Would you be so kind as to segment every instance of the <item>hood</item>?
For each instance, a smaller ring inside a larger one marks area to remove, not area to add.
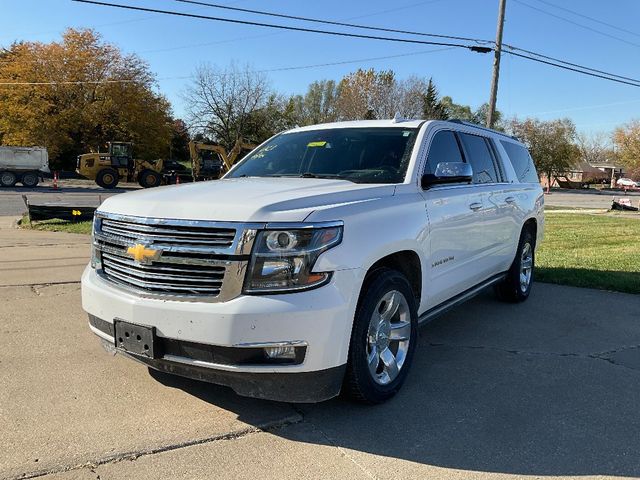
[[[379,198],[394,195],[395,185],[355,184],[345,180],[297,178],[285,178],[245,177],[152,188],[113,196],[104,201],[99,208],[100,212],[146,217],[221,221],[262,222],[278,221],[291,222],[304,221],[315,209],[374,200]]]

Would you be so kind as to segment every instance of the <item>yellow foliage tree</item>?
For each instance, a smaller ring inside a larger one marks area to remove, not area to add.
[[[147,64],[135,55],[125,55],[115,46],[104,42],[96,31],[68,29],[62,36],[62,41],[49,43],[31,42],[14,43],[11,47],[0,52],[0,110],[0,145],[39,145],[47,147],[53,165],[57,168],[72,169],[78,154],[90,151],[100,151],[109,140],[133,141],[137,157],[150,159],[164,157],[168,154],[171,137],[171,113],[169,101],[155,91],[155,79]]]
[[[636,179],[640,179],[640,120],[634,120],[615,130],[613,136],[614,145],[616,146],[617,155],[620,161],[627,169],[629,175]]]

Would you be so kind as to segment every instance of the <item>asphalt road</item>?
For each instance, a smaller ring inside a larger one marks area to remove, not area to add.
[[[487,292],[421,329],[415,363],[402,392],[390,402],[373,408],[355,405],[338,398],[322,404],[297,406],[240,398],[228,389],[146,371],[145,367],[104,351],[88,328],[80,304],[78,278],[88,257],[88,237],[10,229],[10,219],[0,219],[0,442],[0,478],[88,479],[229,478],[240,479],[347,478],[374,479],[600,478],[640,478],[640,419],[637,410],[640,393],[640,296],[535,283],[531,298],[524,305],[503,304]],[[41,249],[48,252],[23,265]]]
[[[595,190],[552,190],[550,194],[545,195],[545,205],[575,208],[606,209],[610,208],[614,198],[626,197],[630,198],[634,206],[638,206],[638,202],[640,202],[640,192],[613,192],[602,192]]]
[[[103,200],[110,196],[141,188],[136,184],[125,184],[113,190],[106,190],[87,180],[60,180],[58,190],[52,187],[51,181],[47,181],[34,188],[27,188],[20,186],[9,188],[0,188],[0,216],[14,215],[19,216],[26,212],[26,208],[22,196],[26,196],[29,201],[34,204],[55,203],[71,204],[75,206],[97,206]]]
[[[86,180],[61,180],[57,191],[53,189],[49,181],[33,189],[29,189],[19,186],[12,188],[0,188],[0,216],[7,215],[22,215],[26,209],[21,195],[26,195],[31,203],[69,203],[75,206],[98,206],[101,200],[113,195],[139,189],[137,184],[124,184],[113,190],[106,190],[99,187],[93,182]],[[610,207],[614,197],[624,196],[623,192],[609,193],[603,193],[593,190],[586,191],[576,190],[553,190],[551,194],[545,196],[545,203],[550,206],[577,207],[600,209],[606,209]],[[631,198],[634,205],[640,202],[640,191],[626,194]]]

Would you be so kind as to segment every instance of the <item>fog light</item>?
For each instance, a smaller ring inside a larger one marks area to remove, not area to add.
[[[295,359],[295,348],[292,346],[279,346],[277,347],[268,347],[264,348],[264,352],[267,358],[272,359]]]

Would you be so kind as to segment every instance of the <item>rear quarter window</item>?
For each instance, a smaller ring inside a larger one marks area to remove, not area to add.
[[[518,178],[521,183],[538,183],[539,179],[532,159],[528,151],[524,146],[514,143],[500,140],[500,141],[506,152]]]

